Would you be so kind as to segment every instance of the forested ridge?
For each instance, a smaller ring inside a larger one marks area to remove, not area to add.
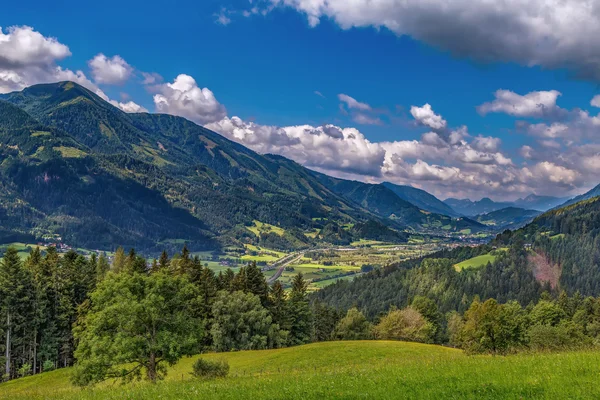
[[[15,238],[33,241],[46,235],[57,235],[73,246],[113,251],[119,244],[157,254],[165,247],[174,253],[183,241],[195,250],[212,249],[245,243],[266,244],[245,229],[255,220],[283,228],[287,233],[280,238],[270,238],[279,249],[295,249],[311,246],[323,238],[302,235],[332,224],[338,226],[374,220],[397,231],[424,229],[438,230],[447,225],[452,233],[467,229],[480,230],[486,228],[477,222],[424,212],[382,185],[362,184],[325,177],[281,156],[259,154],[218,134],[180,117],[149,113],[127,114],[71,81],[33,86],[20,91],[0,96],[0,212],[3,219],[0,241],[6,243]],[[357,185],[359,190],[345,190]]]

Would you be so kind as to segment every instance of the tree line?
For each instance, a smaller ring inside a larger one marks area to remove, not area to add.
[[[109,378],[158,380],[163,377],[167,367],[184,356],[209,351],[257,350],[297,345],[330,338],[340,313],[319,303],[309,303],[307,284],[301,273],[295,277],[288,293],[278,281],[270,287],[257,264],[246,265],[235,272],[230,269],[216,274],[184,247],[180,253],[170,258],[166,252],[150,263],[132,249],[128,254],[120,247],[110,263],[105,255],[86,257],[71,251],[61,256],[53,246],[43,252],[36,247],[23,262],[16,249],[10,246],[0,264],[0,303],[4,380],[75,365],[74,382],[82,386]]]

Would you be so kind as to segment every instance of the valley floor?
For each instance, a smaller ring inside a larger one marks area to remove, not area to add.
[[[166,380],[155,385],[144,383],[122,386],[118,384],[107,383],[93,389],[78,389],[69,385],[69,369],[60,370],[0,384],[0,399],[74,399],[285,399],[366,398],[389,399],[585,399],[600,398],[598,379],[600,372],[600,352],[591,351],[553,354],[527,354],[504,357],[480,356],[467,356],[462,351],[438,346],[399,342],[379,341],[359,341],[355,342],[328,342],[277,350],[237,352],[205,355],[208,359],[226,359],[232,368],[228,378],[204,382],[192,379],[189,373],[195,357],[183,360],[170,370]]]

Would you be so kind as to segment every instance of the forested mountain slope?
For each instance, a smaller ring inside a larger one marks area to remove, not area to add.
[[[310,171],[283,157],[263,156],[182,118],[167,115],[125,114],[86,89],[71,82],[35,86],[3,96],[0,118],[0,181],[4,190],[2,196],[2,214],[9,221],[2,226],[12,234],[42,235],[54,233],[79,246],[108,249],[118,244],[156,250],[185,240],[194,248],[210,248],[239,240],[249,233],[242,227],[256,220],[285,228],[312,229],[322,225],[314,219],[328,217],[338,223],[364,221],[378,217],[334,193],[318,181]]]
[[[462,312],[469,306],[474,298],[494,298],[501,302],[517,299],[523,306],[538,299],[544,290],[556,293],[563,291],[570,295],[578,293],[584,296],[600,296],[600,198],[596,197],[558,210],[552,210],[538,217],[526,227],[513,232],[507,231],[499,235],[489,244],[473,248],[467,247],[443,251],[420,259],[407,261],[370,273],[351,282],[339,282],[320,291],[314,295],[328,304],[342,309],[357,306],[372,317],[392,306],[403,307],[410,303],[415,296],[425,296],[435,300],[442,311],[458,310]],[[456,270],[455,265],[463,261],[493,252],[495,256],[485,265],[479,268]]]
[[[440,232],[459,232],[463,230],[469,230],[473,232],[489,229],[482,224],[468,218],[453,218],[447,215],[437,214],[423,210],[398,195],[385,184],[372,184],[335,178],[314,172],[315,176],[327,187],[336,193],[370,211],[377,215],[419,230],[436,230]]]
[[[423,190],[408,186],[402,185],[398,185],[388,182],[383,182],[383,186],[384,186],[392,191],[403,200],[407,201],[423,210],[453,217],[459,217],[460,215],[449,206],[431,194]]]

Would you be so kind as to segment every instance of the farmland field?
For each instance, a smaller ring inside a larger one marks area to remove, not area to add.
[[[390,399],[406,398],[415,399],[591,399],[600,397],[600,386],[596,384],[600,371],[600,353],[591,351],[553,354],[526,354],[511,356],[467,356],[462,351],[438,346],[401,342],[379,341],[357,341],[353,342],[327,342],[277,350],[251,351],[203,355],[208,359],[226,359],[231,368],[229,377],[210,381],[200,381],[191,378],[190,373],[194,357],[185,359],[170,369],[165,381],[154,384],[141,383],[125,385],[107,383],[91,389],[80,389],[72,387],[69,382],[70,369],[65,369],[0,384],[0,399],[29,400],[46,399],[83,400],[122,399],[282,399],[367,398]]]

